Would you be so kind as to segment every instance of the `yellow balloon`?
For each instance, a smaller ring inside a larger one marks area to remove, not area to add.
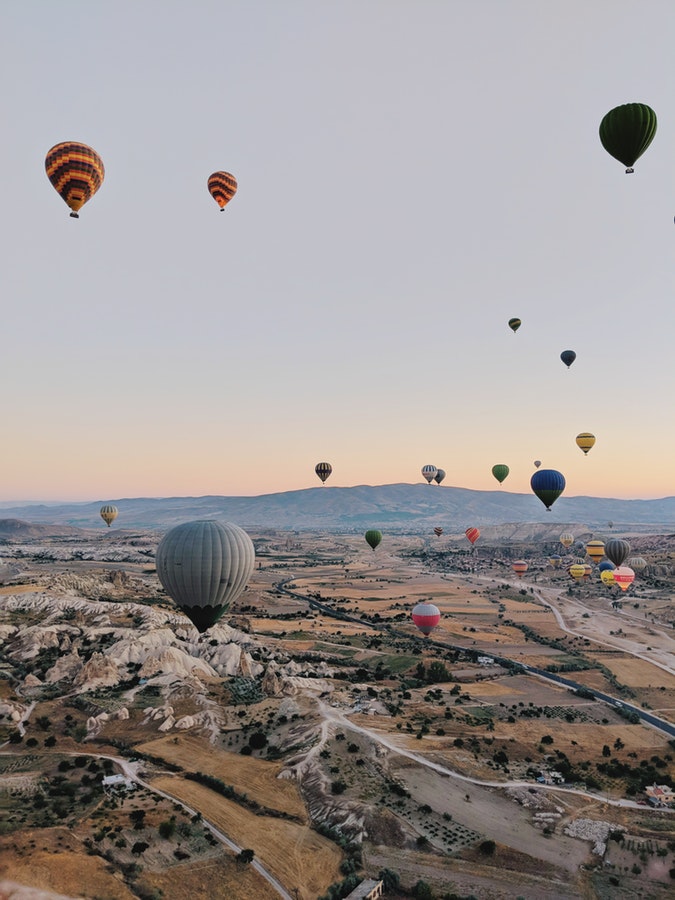
[[[606,585],[613,585],[615,582],[613,570],[605,570],[600,573],[601,581]]]
[[[571,577],[572,577],[576,580],[582,580],[585,574],[585,565],[581,564],[574,564],[569,567],[568,571]]]
[[[585,432],[577,435],[576,440],[577,446],[583,451],[585,455],[588,454],[589,450],[594,446],[596,439],[594,435],[590,433]]]
[[[600,562],[604,556],[604,542],[600,540],[590,540],[586,546],[586,551],[588,555],[594,563]]]

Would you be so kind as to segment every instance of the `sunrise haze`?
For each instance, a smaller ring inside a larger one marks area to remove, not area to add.
[[[502,491],[528,492],[535,459],[566,474],[566,496],[653,498],[675,495],[673,400],[673,282],[675,115],[672,104],[675,7],[671,2],[447,2],[379,0],[337,2],[121,2],[39,4],[9,1],[0,12],[6,137],[0,148],[4,186],[3,439],[0,501],[83,500],[207,494],[250,495],[318,486],[314,464],[332,462],[331,486],[417,482],[424,463],[446,469],[445,485],[496,491],[491,466],[505,462],[511,469]],[[105,162],[106,180],[75,222],[45,176],[44,157],[54,143],[79,140],[95,148]],[[604,151],[597,133],[606,111],[627,102],[647,103],[658,115],[657,135],[631,175]],[[239,191],[221,214],[206,190],[207,177],[218,169],[235,174]],[[598,440],[586,457],[574,442],[584,430]],[[559,359],[565,348],[578,353],[570,370]],[[523,320],[515,335],[506,324],[513,315]]]

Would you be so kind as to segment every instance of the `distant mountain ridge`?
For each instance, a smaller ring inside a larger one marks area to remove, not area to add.
[[[234,522],[246,528],[356,532],[372,527],[385,528],[391,532],[425,532],[437,525],[451,531],[463,530],[469,526],[498,526],[510,523],[582,523],[590,528],[607,531],[610,520],[616,529],[675,531],[675,497],[650,500],[628,500],[586,497],[560,497],[549,513],[534,495],[496,491],[481,491],[440,485],[400,484],[375,486],[333,487],[325,486],[278,493],[241,497],[214,496],[155,498],[125,498],[82,503],[36,504],[2,508],[2,517],[21,519],[26,522],[106,529],[98,513],[103,502],[113,502],[120,511],[114,528],[149,528],[164,529],[188,520],[217,518]]]

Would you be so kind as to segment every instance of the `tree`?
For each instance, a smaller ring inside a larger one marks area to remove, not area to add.
[[[249,742],[250,747],[254,750],[259,750],[265,747],[267,743],[267,738],[265,734],[261,731],[257,731],[250,735]]]
[[[159,826],[159,833],[162,838],[166,839],[170,839],[174,835],[176,828],[176,823],[174,818],[161,822]]]
[[[250,864],[253,860],[255,856],[255,851],[249,848],[247,849],[242,849],[237,857],[237,861],[243,864]]]
[[[496,847],[495,841],[491,840],[484,840],[479,846],[479,850],[482,854],[487,855],[493,855],[495,851]]]
[[[139,856],[145,852],[148,849],[149,845],[148,843],[142,841],[138,841],[134,843],[131,851],[133,855]]]
[[[130,819],[133,824],[135,830],[142,830],[145,826],[144,819],[146,813],[144,809],[134,809],[129,814]]]
[[[412,893],[416,900],[433,900],[434,896],[431,886],[423,880],[419,880],[413,888]]]
[[[400,878],[398,874],[392,870],[387,868],[384,868],[378,872],[378,877],[383,883],[385,891],[397,890],[400,885]]]

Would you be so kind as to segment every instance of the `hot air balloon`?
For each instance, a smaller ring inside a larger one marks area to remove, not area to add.
[[[230,201],[237,191],[237,182],[233,175],[223,171],[218,171],[209,176],[207,183],[208,191],[219,206],[222,212],[225,206]]]
[[[468,527],[465,532],[465,536],[473,546],[478,539],[480,535],[480,530],[474,527]]]
[[[443,532],[443,528],[439,526],[437,526],[433,529],[436,536],[441,536]]]
[[[584,574],[583,576],[584,580],[588,580],[590,577],[592,573],[593,569],[591,565],[589,564],[584,564]]]
[[[332,467],[330,463],[324,462],[319,462],[315,467],[315,473],[324,484],[332,472]]]
[[[100,510],[100,514],[101,518],[105,521],[108,527],[110,527],[113,521],[117,518],[118,514],[118,510],[115,505],[107,504],[102,506]]]
[[[248,534],[237,525],[210,520],[184,523],[173,528],[161,539],[156,552],[156,567],[159,580],[176,605],[187,615],[201,634],[214,625],[244,589],[253,571],[255,560],[254,546]]]
[[[617,566],[617,568],[613,570],[614,581],[621,589],[623,591],[627,590],[633,582],[635,578],[635,573],[632,568],[625,566]]]
[[[522,323],[520,318],[511,318],[508,322],[509,327],[511,328],[514,333],[518,330]]]
[[[434,480],[438,473],[438,469],[434,466],[429,464],[422,466],[421,473],[429,485],[433,479]]]
[[[440,622],[440,610],[432,603],[421,602],[415,606],[412,612],[412,619],[417,628],[427,637]]]
[[[582,580],[584,576],[585,572],[585,568],[584,564],[579,564],[575,563],[568,568],[568,572],[572,578],[578,581]]]
[[[531,487],[534,493],[544,504],[548,512],[556,499],[561,495],[565,488],[566,484],[564,476],[558,470],[546,469],[539,469],[531,476]]]
[[[79,218],[78,211],[93,196],[103,183],[105,172],[102,160],[92,148],[82,143],[68,141],[57,144],[46,154],[45,165],[47,176],[57,192],[71,210],[70,217]]]
[[[508,475],[510,470],[508,466],[504,464],[497,464],[492,467],[492,473],[496,480],[501,484],[505,480]]]
[[[645,151],[653,140],[657,127],[656,113],[647,104],[637,103],[628,103],[610,110],[602,119],[599,130],[599,134],[602,145],[609,154],[626,166],[626,173],[632,173],[634,163]]]
[[[614,524],[613,520],[608,522],[608,526],[611,530],[613,528]]]
[[[590,433],[585,432],[577,435],[576,440],[577,446],[582,450],[585,455],[587,455],[590,449],[594,446],[596,439],[594,435]]]
[[[557,568],[561,565],[562,558],[559,554],[554,554],[549,557],[549,562],[553,567]]]
[[[537,469],[542,465],[541,460],[534,460],[534,465]]]
[[[646,560],[640,556],[631,556],[626,561],[626,565],[636,571],[641,571],[645,569],[647,565]]]
[[[601,573],[604,571],[611,571],[615,568],[615,564],[608,560],[606,558],[598,564],[598,569]]]
[[[446,474],[445,470],[438,468],[433,480],[439,485],[445,478]]]
[[[528,569],[528,565],[526,561],[522,560],[517,560],[513,562],[512,567],[513,570],[520,579],[523,575]]]
[[[569,368],[576,359],[576,355],[575,351],[569,350],[565,350],[559,355],[564,364]]]
[[[382,535],[381,531],[377,530],[368,530],[365,534],[365,540],[373,550],[378,546],[382,539]]]
[[[603,558],[605,554],[604,551],[604,542],[600,540],[590,540],[586,546],[586,553],[594,563],[599,563]]]
[[[605,556],[617,566],[621,566],[630,553],[630,544],[624,540],[614,538],[605,543]]]
[[[614,569],[608,569],[601,571],[600,576],[601,580],[605,585],[610,586],[615,584],[614,575]]]
[[[574,542],[574,534],[567,532],[563,532],[560,536],[559,541],[565,548],[569,548]]]

